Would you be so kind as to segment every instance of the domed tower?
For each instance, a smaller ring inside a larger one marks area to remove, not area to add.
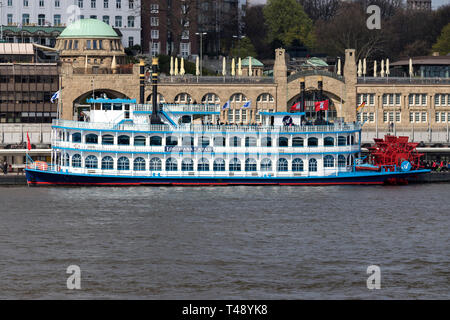
[[[119,65],[124,64],[126,55],[123,48],[120,37],[111,26],[97,19],[80,19],[68,26],[60,35],[57,39],[55,48],[60,51],[60,60],[64,63],[68,63],[72,64],[74,70],[79,69],[90,69],[99,73],[110,73],[115,71]]]

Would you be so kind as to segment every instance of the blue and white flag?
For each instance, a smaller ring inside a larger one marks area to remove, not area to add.
[[[57,92],[53,94],[50,100],[51,103],[54,103],[56,99],[59,99],[60,95],[60,91],[58,90]]]
[[[230,102],[228,101],[223,105],[222,110],[223,110],[230,107]]]
[[[249,108],[251,105],[251,100],[247,102],[243,105],[243,108]]]

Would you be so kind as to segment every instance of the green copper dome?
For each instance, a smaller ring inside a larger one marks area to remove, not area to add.
[[[119,37],[112,27],[105,23],[99,20],[95,19],[80,19],[71,24],[65,28],[58,38],[119,38]]]

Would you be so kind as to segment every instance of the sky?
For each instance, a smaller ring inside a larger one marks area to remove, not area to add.
[[[433,9],[435,9],[445,4],[449,4],[450,2],[450,0],[432,0],[432,5]],[[262,4],[267,2],[267,0],[247,0],[247,3],[254,4]],[[406,3],[406,0],[405,1]]]

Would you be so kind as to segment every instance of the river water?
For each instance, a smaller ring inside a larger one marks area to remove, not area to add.
[[[54,188],[0,187],[0,299],[41,299],[282,299],[415,299],[450,299],[450,183],[401,186],[253,187],[210,187]],[[66,268],[75,264],[81,269],[81,290],[68,290]],[[366,283],[370,264],[380,266],[381,289],[368,290]]]

